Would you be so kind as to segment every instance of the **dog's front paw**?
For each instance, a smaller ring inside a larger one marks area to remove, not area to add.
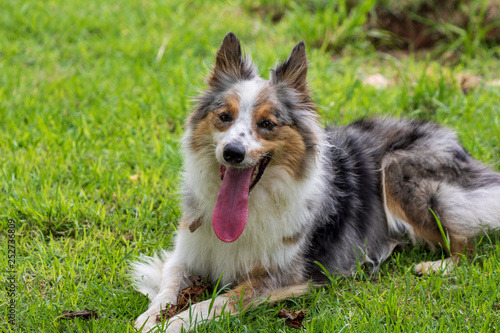
[[[189,329],[190,325],[186,323],[184,319],[178,316],[171,318],[168,322],[164,323],[160,323],[156,321],[159,313],[154,313],[148,310],[137,318],[135,325],[136,330],[144,333],[148,332],[153,333],[180,333],[183,327],[186,332],[190,330]]]
[[[137,319],[135,323],[135,327],[137,331],[142,332],[154,332],[158,329],[156,321],[157,315],[160,313],[149,313],[149,311],[146,311],[146,312],[140,315]]]

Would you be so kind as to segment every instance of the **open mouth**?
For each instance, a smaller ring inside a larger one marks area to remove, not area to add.
[[[256,166],[247,168],[240,168],[221,166],[220,168],[222,184],[219,189],[215,205],[212,216],[212,226],[217,237],[224,242],[229,243],[234,242],[240,236],[244,229],[247,222],[249,209],[249,193],[261,178],[272,157],[266,154],[259,161]]]
[[[271,160],[271,155],[267,154],[260,159],[258,164],[254,167],[250,181],[250,184],[249,191],[251,191],[259,181],[261,178],[267,166]],[[221,164],[220,169],[220,175],[222,181],[226,172],[227,167]]]

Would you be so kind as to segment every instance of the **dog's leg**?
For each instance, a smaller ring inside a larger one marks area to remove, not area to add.
[[[190,309],[184,311],[170,319],[165,332],[172,333],[178,333],[183,329],[187,331],[194,331],[198,325],[210,319],[218,320],[221,315],[225,313],[230,314],[235,314],[266,301],[273,302],[303,295],[310,287],[308,283],[300,283],[293,282],[292,286],[281,288],[276,288],[276,282],[272,280],[265,270],[259,270],[247,275],[247,280],[239,284],[233,289],[214,299],[211,299],[192,305]]]
[[[414,272],[420,276],[425,275],[429,275],[433,273],[441,273],[445,275],[451,272],[454,268],[456,264],[455,257],[449,257],[442,260],[423,262],[414,266]]]
[[[163,265],[162,279],[159,291],[150,304],[147,311],[146,311],[138,317],[135,323],[136,329],[146,332],[156,327],[156,318],[161,312],[164,309],[170,304],[176,304],[179,291],[186,286],[186,273],[184,267],[177,261],[174,255]]]
[[[469,232],[458,223],[458,219],[450,213],[457,207],[450,207],[449,200],[445,194],[449,192],[450,185],[436,177],[421,177],[421,173],[436,170],[437,175],[440,166],[430,158],[425,161],[405,152],[400,154],[394,154],[382,162],[382,169],[383,197],[390,228],[398,232],[398,222],[390,222],[396,220],[404,224],[414,238],[422,239],[432,247],[439,244],[450,257],[443,260],[420,263],[413,268],[418,275],[425,275],[438,272],[446,274],[452,271],[468,248],[469,239],[473,236],[473,232]],[[444,239],[439,227],[437,217],[445,235]],[[475,221],[462,222],[472,226]]]

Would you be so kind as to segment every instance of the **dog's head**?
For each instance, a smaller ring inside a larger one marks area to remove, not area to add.
[[[248,213],[248,198],[250,190],[264,182],[266,168],[279,167],[290,175],[295,182],[307,177],[308,167],[316,157],[319,129],[313,104],[308,94],[306,76],[308,67],[304,42],[300,42],[296,45],[287,59],[272,69],[269,81],[258,77],[256,68],[248,56],[243,55],[240,44],[236,36],[230,32],[225,37],[217,53],[215,65],[207,81],[208,87],[197,100],[196,108],[189,118],[187,124],[189,135],[187,139],[187,148],[191,154],[213,154],[220,168],[222,182],[213,215],[213,226],[218,237],[223,241],[231,242],[237,239],[245,226]]]

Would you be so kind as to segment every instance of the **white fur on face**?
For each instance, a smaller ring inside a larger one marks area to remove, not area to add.
[[[239,108],[238,115],[234,122],[227,131],[223,132],[214,133],[214,140],[216,144],[216,157],[220,164],[225,164],[223,156],[223,150],[226,145],[230,143],[239,142],[244,146],[247,154],[241,166],[254,166],[259,161],[253,160],[249,157],[248,152],[256,149],[260,149],[262,145],[258,140],[256,135],[252,129],[253,125],[252,123],[253,119],[252,115],[254,106],[257,98],[260,92],[267,82],[259,78],[254,79],[240,82],[235,87],[234,91],[239,97]]]

